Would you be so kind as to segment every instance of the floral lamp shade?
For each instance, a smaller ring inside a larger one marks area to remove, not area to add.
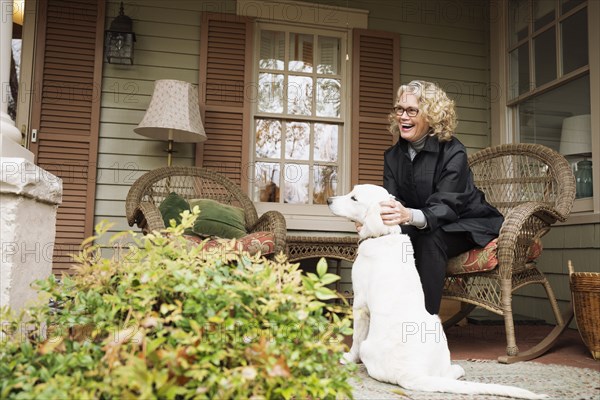
[[[169,141],[169,165],[171,165],[172,142],[196,143],[206,141],[207,137],[201,119],[198,98],[198,87],[182,80],[156,80],[154,89],[150,103],[142,120],[134,131],[143,136],[156,139]]]

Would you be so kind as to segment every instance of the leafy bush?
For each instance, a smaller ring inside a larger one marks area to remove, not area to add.
[[[317,266],[317,273],[302,274],[297,265],[289,264],[282,256],[273,261],[228,250],[210,254],[202,253],[201,246],[192,246],[182,235],[185,229],[192,226],[196,213],[183,212],[182,225],[169,227],[161,234],[151,234],[144,237],[133,236],[134,244],[112,259],[100,258],[101,247],[89,244],[98,237],[89,238],[77,258],[77,273],[57,281],[54,277],[38,282],[39,287],[58,307],[43,306],[33,307],[13,318],[5,308],[0,318],[3,322],[0,344],[0,399],[61,398],[93,399],[182,398],[329,398],[352,397],[349,380],[353,369],[339,365],[344,346],[341,336],[351,333],[345,306],[337,306],[326,301],[338,296],[326,286],[339,278],[327,272],[324,260]],[[107,226],[97,227],[100,236],[106,232]],[[110,241],[119,242],[119,234]]]

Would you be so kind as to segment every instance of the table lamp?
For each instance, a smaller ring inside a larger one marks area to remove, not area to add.
[[[591,114],[587,114],[569,117],[564,119],[562,127],[560,147],[559,152],[566,156],[578,156],[584,158],[577,163],[577,170],[575,174],[576,180],[576,198],[591,197],[593,193],[592,174],[592,162],[586,158],[591,156],[592,151],[591,138]]]
[[[142,120],[134,131],[139,134],[150,138],[169,141],[167,150],[168,156],[167,161],[168,167],[172,165],[173,142],[196,143],[206,141],[207,137],[201,120],[198,99],[198,88],[190,83],[176,80],[156,80],[150,103]]]

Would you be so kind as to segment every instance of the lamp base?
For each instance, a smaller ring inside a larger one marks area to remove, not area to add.
[[[592,161],[585,159],[578,162],[577,165],[577,171],[575,175],[576,181],[576,198],[584,198],[593,196],[592,168]]]
[[[174,141],[173,140],[169,140],[168,143],[168,148],[164,150],[168,154],[167,157],[167,164],[168,166],[172,166],[172,158],[173,153],[178,153],[176,152],[178,151],[174,150],[173,145]]]

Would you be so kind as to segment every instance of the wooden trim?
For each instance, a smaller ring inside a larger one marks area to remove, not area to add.
[[[236,14],[245,16],[253,17],[261,21],[278,22],[288,23],[292,21],[297,24],[302,26],[319,28],[327,26],[333,29],[368,28],[368,10],[336,6],[320,3],[309,3],[305,1],[279,0],[276,2],[261,0],[236,0]]]
[[[507,109],[505,105],[507,100],[506,82],[508,82],[508,77],[506,63],[506,31],[504,27],[506,23],[506,8],[503,0],[492,0],[490,4],[490,10],[496,10],[496,17],[490,21],[490,71],[491,83],[490,87],[491,105],[490,115],[491,121],[491,145],[498,145],[512,142],[511,137],[511,133],[508,128],[507,119]]]
[[[243,121],[242,144],[242,160],[241,183],[242,189],[247,195],[250,185],[250,159],[252,148],[251,143],[253,142],[252,138],[253,134],[252,100],[247,91],[254,75],[254,25],[253,19],[249,18],[246,23],[246,46],[247,50],[245,56],[245,70],[244,103],[243,107],[244,113]]]
[[[203,13],[201,16],[201,28],[200,37],[199,58],[200,56],[199,65],[199,104],[201,117],[203,122],[205,121],[205,113],[206,109],[205,92],[206,88],[201,85],[206,81],[208,50],[208,46],[205,39],[208,37],[208,25],[209,13]],[[202,167],[204,159],[204,145],[201,143],[195,145],[195,165]]]
[[[22,30],[22,48],[21,57],[20,80],[23,84],[19,85],[19,89],[16,120],[15,124],[26,136],[26,148],[30,149],[30,142],[31,110],[35,97],[31,90],[33,86],[34,78],[33,78],[35,64],[34,60],[36,48],[34,46],[37,33],[38,6],[38,2],[28,0],[25,4],[24,16],[25,14],[24,24]]]
[[[600,24],[598,24],[600,17],[600,2],[590,0],[588,3],[588,29],[589,38],[588,45],[589,57],[588,64],[590,68],[590,96],[591,122],[592,139],[593,187],[596,188],[593,198],[593,211],[600,214],[600,51],[598,43],[600,43]]]
[[[30,129],[38,129],[40,125],[42,104],[41,99],[41,92],[42,88],[41,79],[43,72],[45,56],[45,48],[48,8],[48,0],[39,0],[38,4],[37,13],[36,48],[34,56],[34,63],[32,85],[34,91],[32,102],[31,122]],[[30,143],[30,151],[33,152],[37,160],[37,156],[39,145],[39,141]]]

